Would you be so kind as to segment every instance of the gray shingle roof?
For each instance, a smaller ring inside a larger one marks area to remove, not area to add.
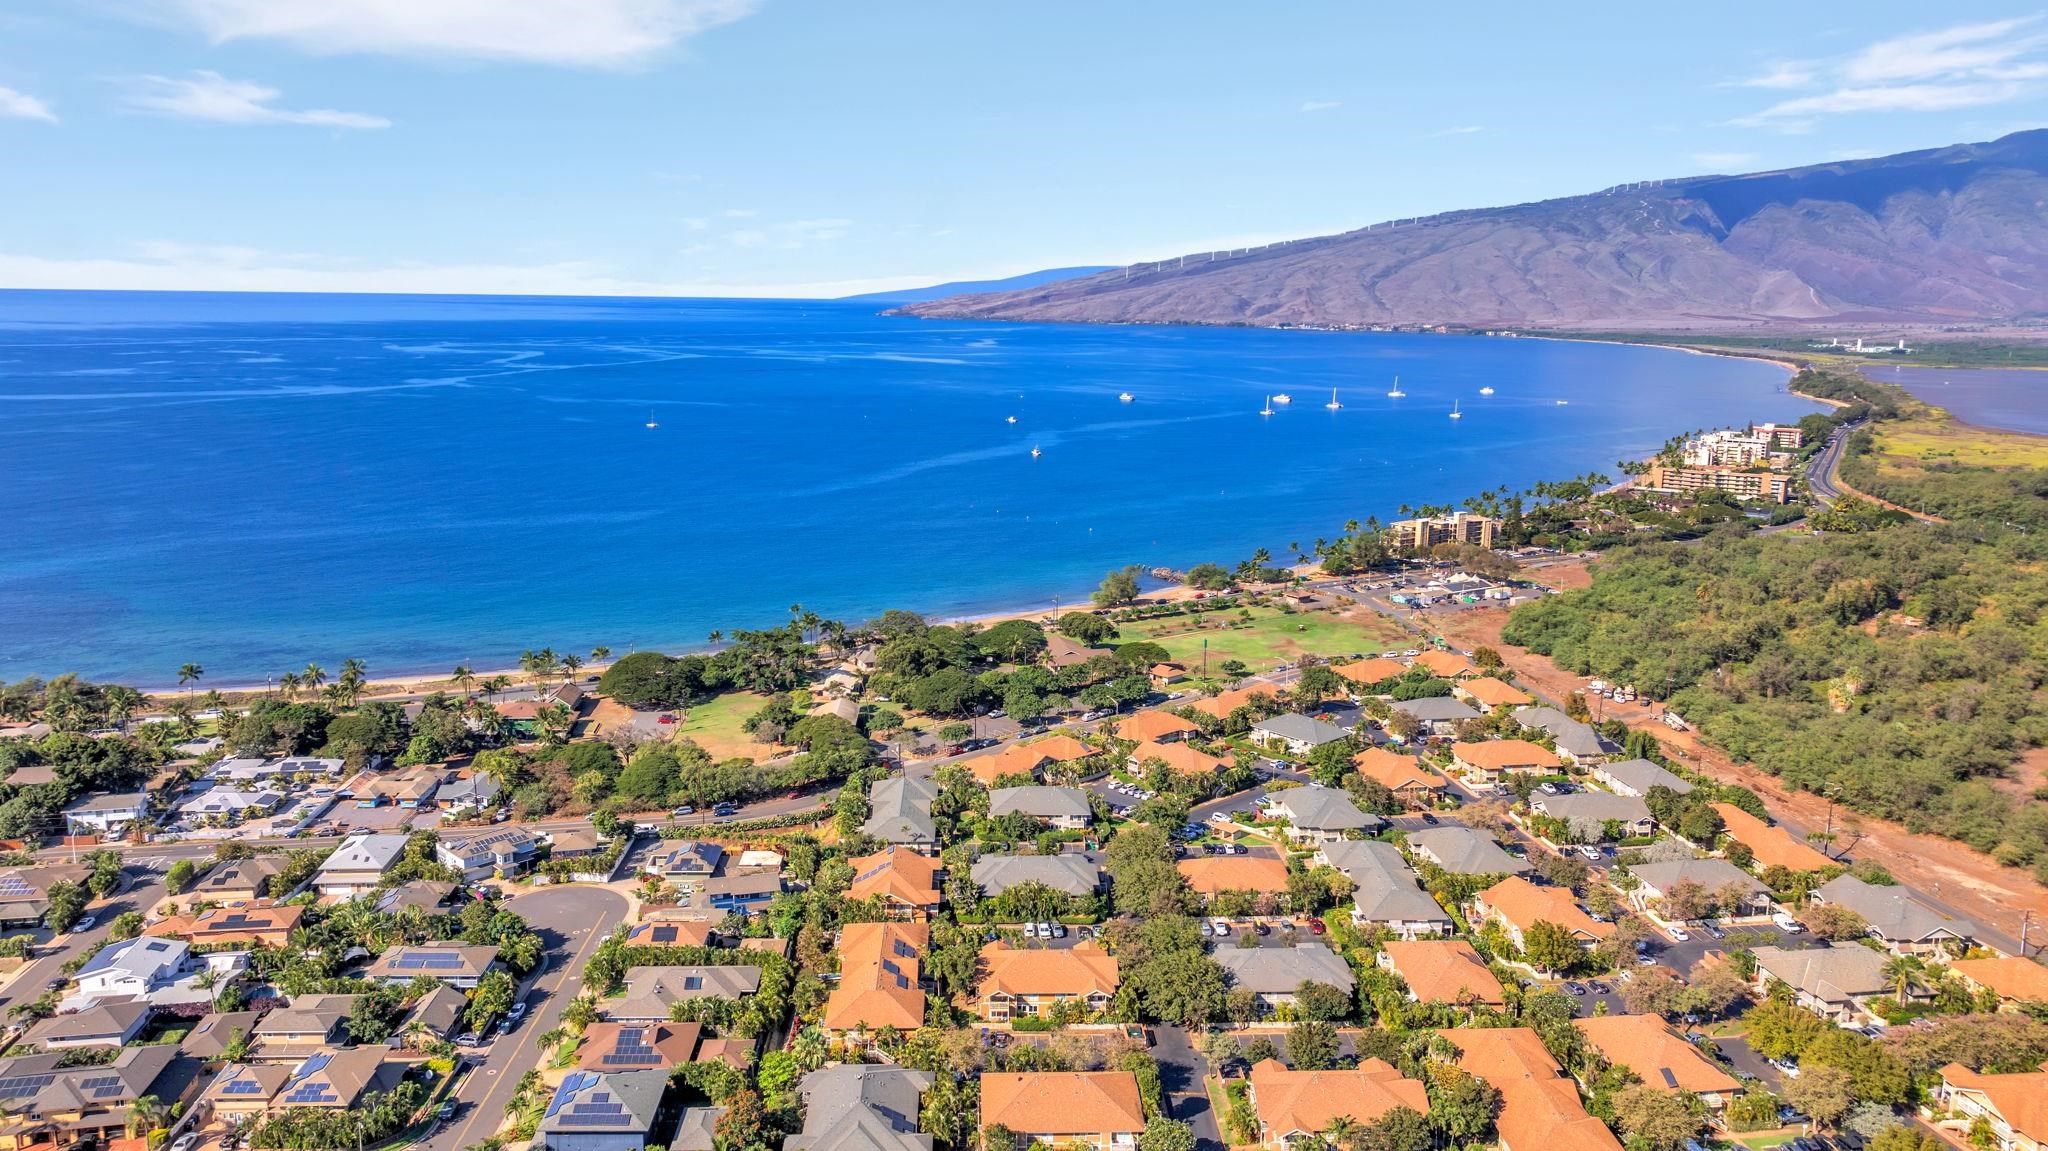
[[[1610,819],[1630,823],[1651,819],[1651,814],[1643,800],[1600,791],[1579,791],[1557,796],[1532,794],[1529,801],[1532,808],[1555,818],[1563,820],[1577,832],[1589,828],[1596,831]]]
[[[1086,793],[1078,788],[1054,786],[1032,785],[997,789],[989,794],[989,815],[1000,816],[1014,812],[1037,818],[1091,818],[1092,810]]]
[[[1266,946],[1247,948],[1223,943],[1214,951],[1214,957],[1234,985],[1261,994],[1291,994],[1304,982],[1316,982],[1349,991],[1356,985],[1355,977],[1348,963],[1328,947],[1320,944],[1306,943],[1294,947]]]
[[[1354,900],[1358,918],[1370,922],[1392,923],[1399,922],[1450,922],[1450,917],[1430,895],[1420,889],[1399,850],[1390,844],[1374,841],[1345,841],[1323,845],[1321,854],[1357,885]]]
[[[1885,990],[1887,985],[1883,972],[1886,956],[1865,946],[1850,944],[1798,949],[1763,946],[1754,949],[1753,954],[1761,970],[1803,992],[1830,1003],[1839,1003],[1853,996],[1869,996]]]
[[[1476,718],[1480,715],[1479,711],[1453,697],[1447,695],[1402,701],[1393,701],[1389,704],[1393,709],[1403,712],[1422,722],[1442,722],[1451,723]]]
[[[1068,895],[1087,895],[1099,889],[1102,874],[1098,864],[1086,857],[1072,853],[1047,856],[989,855],[976,860],[971,867],[971,877],[986,895],[993,896],[1012,887],[1029,882],[1042,883]]]
[[[1969,938],[1977,929],[1971,921],[1945,915],[1909,896],[1903,888],[1872,885],[1852,876],[1842,875],[1814,890],[1815,898],[1845,907],[1859,914],[1879,937],[1889,942],[1904,943],[1922,942],[1944,935]]]
[[[1693,790],[1693,785],[1658,764],[1645,759],[1632,759],[1605,764],[1598,770],[1620,784],[1640,794],[1646,794],[1653,786],[1663,786],[1680,795],[1687,794]]]
[[[899,1067],[855,1064],[821,1069],[803,1077],[800,1090],[805,1102],[805,1120],[802,1132],[784,1138],[785,1151],[931,1151],[932,1136],[918,1132],[919,1097],[933,1085],[932,1073]]]
[[[936,839],[936,826],[930,811],[938,789],[936,781],[927,777],[890,776],[875,783],[869,793],[871,815],[861,828],[866,834],[893,844],[928,844]]]
[[[1345,792],[1319,785],[1310,785],[1272,793],[1269,798],[1273,806],[1286,814],[1293,826],[1315,831],[1335,831],[1379,828],[1385,821],[1358,809]]]
[[[1696,883],[1711,893],[1733,883],[1752,893],[1766,892],[1767,888],[1754,876],[1723,859],[1716,858],[1637,864],[1628,869],[1638,880],[1659,893],[1668,893],[1674,885],[1683,882]]]
[[[666,1070],[642,1070],[607,1074],[585,1071],[570,1071],[550,1100],[538,1131],[568,1135],[599,1133],[650,1133],[670,1076]]]
[[[1427,853],[1444,870],[1457,874],[1479,875],[1492,874],[1520,874],[1531,870],[1527,862],[1507,853],[1488,835],[1460,825],[1421,829],[1408,835],[1407,841],[1411,848]]]
[[[1287,740],[1318,746],[1348,738],[1350,733],[1341,727],[1300,714],[1288,713],[1259,721],[1252,727],[1253,736],[1269,735]]]
[[[1517,708],[1512,717],[1525,729],[1542,729],[1551,735],[1559,752],[1582,758],[1597,757],[1605,752],[1605,746],[1591,727],[1568,716],[1558,709],[1542,706]]]

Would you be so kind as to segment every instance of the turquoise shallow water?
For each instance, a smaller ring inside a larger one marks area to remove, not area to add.
[[[795,601],[830,616],[861,619],[894,605],[949,615],[1080,596],[1117,563],[1188,565],[1336,534],[1345,519],[1613,466],[1688,428],[1800,416],[1814,406],[1783,391],[1785,373],[1768,365],[1643,348],[1526,340],[1222,329],[931,322],[879,317],[867,306],[795,302],[0,292],[0,479],[10,500],[0,566],[0,677],[72,671],[159,686],[191,659],[216,683],[248,682],[313,661],[365,658],[374,674],[509,665],[521,649],[696,645],[711,629],[777,623]],[[1255,414],[1268,394],[1295,397],[1270,419]],[[1397,373],[1407,398],[1384,396]]]

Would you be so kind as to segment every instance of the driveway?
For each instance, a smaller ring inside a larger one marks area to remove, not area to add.
[[[541,1064],[543,1054],[536,1037],[558,1026],[565,1006],[581,992],[583,968],[590,953],[627,914],[627,899],[617,892],[586,886],[546,887],[508,900],[504,906],[525,917],[546,943],[546,966],[530,985],[525,996],[529,1014],[510,1034],[496,1039],[487,1047],[465,1055],[473,1070],[456,1093],[458,1116],[415,1144],[430,1151],[460,1151],[490,1136],[503,1120],[519,1079]]]
[[[1208,1071],[1207,1062],[1194,1048],[1187,1030],[1177,1026],[1160,1025],[1153,1028],[1154,1040],[1153,1053],[1159,1064],[1166,1109],[1171,1118],[1191,1125],[1200,1151],[1223,1151],[1226,1145],[1222,1139],[1218,1118],[1213,1112],[1202,1080]]]

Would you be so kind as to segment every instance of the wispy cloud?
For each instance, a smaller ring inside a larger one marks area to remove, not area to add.
[[[1342,106],[1342,101],[1324,100],[1313,100],[1302,103],[1299,110],[1304,113],[1311,113],[1332,110]]]
[[[1756,154],[1744,152],[1696,152],[1689,157],[1694,165],[1702,169],[1731,170],[1738,170],[1754,164],[1760,159]]]
[[[758,0],[144,0],[158,15],[195,27],[215,42],[249,39],[277,40],[317,54],[382,54],[496,59],[576,66],[616,66],[637,63],[699,33],[744,18],[756,8]]]
[[[0,119],[23,119],[57,123],[57,117],[46,102],[33,96],[5,86],[0,86]]]
[[[1426,134],[1424,139],[1435,139],[1475,134],[1484,131],[1484,126],[1470,125],[1443,128]]]
[[[0,251],[0,282],[17,288],[66,289],[265,291],[371,293],[828,298],[864,292],[901,289],[974,276],[947,274],[904,275],[835,281],[773,282],[716,282],[705,279],[655,279],[630,277],[597,262],[576,261],[535,264],[375,264],[367,261],[302,254],[274,253],[245,247],[197,245],[162,241],[139,246],[131,255],[63,260]]]
[[[198,71],[187,77],[137,76],[136,89],[128,98],[129,107],[159,115],[234,124],[295,125],[355,129],[378,129],[391,127],[391,121],[379,116],[326,109],[293,110],[273,106],[283,93],[261,84],[228,78],[211,71]]]
[[[1821,118],[1869,112],[1938,112],[2005,103],[2042,91],[2048,84],[2048,61],[2041,58],[2048,41],[2038,15],[1955,26],[1881,40],[1849,55],[1826,60],[1779,62],[1766,74],[1736,83],[1754,87],[1786,89],[1815,88],[1812,94],[1789,98],[1733,121],[1738,125],[1794,132],[1810,131]]]

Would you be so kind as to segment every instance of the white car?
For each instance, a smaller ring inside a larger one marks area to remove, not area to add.
[[[1689,932],[1677,926],[1673,926],[1668,931],[1669,936],[1675,941],[1680,942],[1689,942],[1692,938]]]
[[[1225,937],[1231,935],[1231,928],[1227,921],[1219,918],[1212,921],[1212,926],[1216,935],[1220,937]]]
[[[1039,938],[1048,939],[1054,938],[1054,931],[1052,923],[1040,921],[1037,925],[1036,931]]]

